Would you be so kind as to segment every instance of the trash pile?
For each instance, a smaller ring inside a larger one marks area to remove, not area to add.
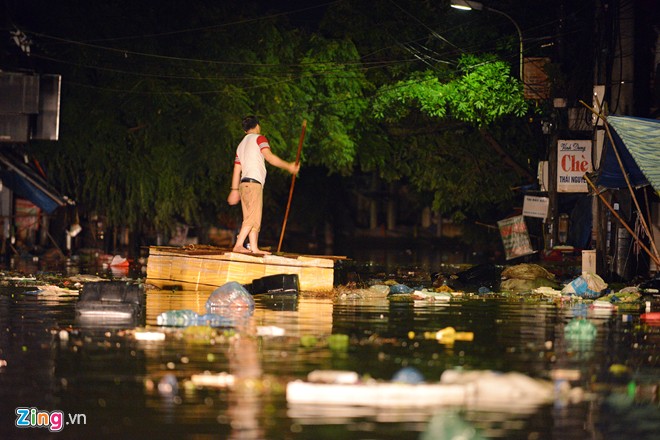
[[[529,297],[567,301],[588,302],[593,307],[602,311],[619,308],[635,308],[642,304],[646,296],[659,292],[656,287],[660,287],[660,278],[651,280],[636,286],[625,287],[618,291],[612,290],[606,282],[596,273],[585,271],[575,278],[564,282],[557,280],[557,276],[540,265],[524,263],[504,268],[491,264],[482,264],[451,274],[435,274],[429,285],[419,281],[415,284],[409,285],[393,279],[370,281],[368,288],[352,289],[341,293],[341,298],[365,298],[381,294],[391,301],[412,301],[417,305],[425,305],[431,303],[447,304],[453,300],[486,295],[498,296],[523,295]]]
[[[551,273],[541,266],[534,264],[519,264],[505,269],[502,273],[502,282],[501,286],[502,290],[515,291],[527,291],[542,287],[558,288],[560,286],[555,279],[555,275]]]

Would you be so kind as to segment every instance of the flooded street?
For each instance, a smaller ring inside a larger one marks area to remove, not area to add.
[[[505,439],[655,439],[660,428],[657,386],[660,382],[660,328],[640,321],[640,307],[602,311],[581,303],[566,303],[551,299],[503,295],[470,295],[445,302],[417,301],[387,297],[368,297],[344,288],[331,295],[256,295],[254,314],[233,328],[190,327],[180,328],[157,326],[157,315],[168,310],[190,309],[202,315],[211,291],[147,290],[146,312],[141,321],[129,323],[100,318],[81,320],[75,313],[77,294],[52,294],[31,286],[31,280],[15,280],[0,289],[0,438],[59,438],[372,439],[500,438]],[[552,383],[554,395],[548,403],[511,398],[499,401],[475,399],[460,404],[406,405],[377,401],[370,404],[299,404],[287,402],[287,384],[318,370],[355,371],[362,380],[389,381],[405,367],[413,367],[426,383],[436,383],[447,370],[517,372]],[[586,319],[597,329],[593,340],[567,338],[566,326],[576,318]],[[22,413],[29,423],[32,410],[51,413],[48,426],[17,427]],[[438,339],[432,335],[450,326],[472,338]],[[214,379],[213,385],[200,383],[204,377]]]

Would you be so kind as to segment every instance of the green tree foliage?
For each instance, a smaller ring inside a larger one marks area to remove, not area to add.
[[[382,87],[374,103],[374,116],[380,119],[397,120],[404,116],[413,109],[417,109],[429,116],[440,118],[452,118],[477,127],[485,127],[509,115],[523,116],[527,111],[527,103],[523,98],[521,82],[510,76],[510,69],[508,65],[489,56],[464,55],[459,59],[457,72],[455,76],[443,82],[435,71],[429,70],[413,73],[409,79],[399,81],[395,84]]]
[[[476,211],[485,203],[496,205],[510,199],[509,188],[521,180],[494,153],[482,135],[486,129],[496,139],[515,139],[500,148],[521,164],[529,159],[526,140],[512,133],[526,110],[519,82],[511,76],[509,66],[491,55],[470,55],[461,45],[472,44],[475,33],[455,26],[445,3],[417,0],[369,2],[350,0],[328,3],[319,22],[298,27],[285,14],[271,13],[265,2],[199,1],[191,5],[170,0],[155,2],[116,0],[99,4],[73,0],[64,7],[44,0],[31,0],[30,20],[39,32],[33,35],[39,46],[35,53],[49,64],[45,70],[63,74],[61,137],[56,147],[43,142],[32,147],[59,187],[77,201],[81,210],[102,214],[111,225],[167,231],[180,221],[196,225],[217,224],[217,219],[231,210],[225,202],[236,146],[243,135],[239,122],[245,114],[257,114],[276,154],[290,161],[295,157],[302,119],[309,121],[302,157],[304,164],[358,180],[361,172],[376,173],[387,181],[410,182],[418,192],[433,196],[435,208],[448,213]],[[287,174],[272,169],[266,191],[267,210],[281,209],[289,183]],[[488,38],[492,30],[481,33]]]
[[[199,3],[192,9],[178,2],[119,2],[94,6],[79,2],[56,11],[44,4],[44,12],[53,13],[53,21],[46,23],[39,43],[63,77],[61,138],[54,155],[50,143],[36,144],[32,148],[50,172],[55,184],[77,201],[80,211],[100,213],[109,225],[152,228],[161,231],[172,230],[176,223],[203,224],[215,223],[219,215],[230,210],[225,201],[230,182],[235,148],[243,135],[239,122],[245,114],[257,114],[276,154],[288,160],[294,160],[302,119],[308,119],[308,135],[303,158],[307,164],[320,164],[332,171],[348,172],[352,167],[359,135],[356,129],[366,104],[363,95],[368,85],[360,70],[359,55],[350,40],[330,40],[293,29],[277,17],[260,19],[256,5],[215,2]],[[267,190],[281,193],[287,176],[278,170],[272,170]]]
[[[349,39],[329,40],[314,35],[302,61],[301,89],[305,91],[315,138],[310,144],[305,157],[308,163],[325,166],[331,171],[347,173],[352,171],[360,138],[360,123],[364,118],[367,103],[364,94],[371,87],[360,68],[360,58],[356,48]]]
[[[433,209],[462,216],[466,212],[478,213],[488,207],[511,199],[511,183],[516,177],[509,169],[502,169],[502,164],[479,132],[511,115],[522,116],[527,112],[527,105],[522,95],[522,84],[510,75],[509,66],[490,55],[481,56],[463,55],[458,62],[459,69],[453,73],[447,69],[416,72],[409,78],[381,88],[374,102],[374,116],[391,125],[403,121],[411,126],[412,114],[422,113],[421,120],[431,123],[428,118],[441,120],[446,122],[429,133],[415,133],[411,131],[398,131],[406,136],[408,145],[400,150],[405,154],[396,161],[405,164],[407,169],[398,171],[409,177],[415,187],[433,192]]]

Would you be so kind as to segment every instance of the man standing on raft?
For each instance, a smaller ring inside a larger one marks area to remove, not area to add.
[[[300,165],[292,162],[286,162],[273,153],[266,137],[261,135],[261,129],[257,116],[246,116],[241,123],[246,135],[237,147],[232,178],[231,189],[227,201],[230,205],[242,204],[243,222],[236,241],[233,251],[247,253],[251,252],[266,254],[270,253],[258,249],[258,237],[261,225],[263,206],[263,186],[265,182],[267,173],[265,165],[265,161],[272,165],[295,175],[299,172]],[[249,238],[250,249],[246,248],[243,243]]]

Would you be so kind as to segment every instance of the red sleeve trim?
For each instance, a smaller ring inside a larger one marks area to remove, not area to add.
[[[262,135],[260,135],[257,139],[256,141],[261,151],[262,150],[266,148],[270,148],[269,142],[268,141],[266,137]]]

